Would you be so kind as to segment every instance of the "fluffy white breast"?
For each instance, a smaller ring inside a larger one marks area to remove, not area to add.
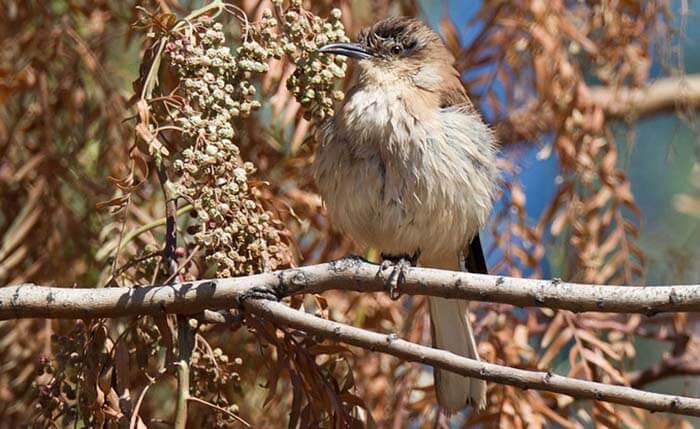
[[[484,224],[491,209],[497,172],[495,161],[494,139],[489,129],[477,115],[465,109],[422,109],[415,97],[408,101],[395,85],[380,88],[359,89],[352,92],[336,116],[319,130],[319,145],[313,167],[315,178],[333,224],[362,244],[374,247],[387,254],[412,254],[419,250],[426,257],[454,254],[464,248]]]

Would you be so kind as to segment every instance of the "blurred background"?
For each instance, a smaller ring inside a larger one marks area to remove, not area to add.
[[[418,15],[441,34],[452,52],[471,98],[496,132],[502,145],[503,190],[488,229],[481,233],[493,273],[601,284],[654,285],[700,282],[700,146],[697,111],[700,102],[700,3],[690,0],[513,1],[324,0],[303,3],[309,12],[325,18],[337,6],[348,36],[386,15]],[[188,143],[165,133],[156,136],[167,150],[156,157],[137,126],[159,122],[161,112],[151,101],[143,108],[144,79],[151,68],[160,73],[153,100],[180,87],[168,81],[167,64],[153,68],[155,42],[205,1],[4,1],[0,1],[0,285],[32,283],[70,287],[122,287],[163,282],[170,276],[159,271],[163,256],[166,208],[157,172],[161,163],[170,169]],[[361,428],[373,420],[378,427],[695,427],[699,421],[509,387],[491,386],[488,412],[443,417],[435,409],[429,369],[357,349],[324,349],[305,370],[294,369],[303,350],[323,341],[291,332],[257,321],[202,327],[201,347],[220,351],[196,363],[201,397],[234,412],[257,427],[285,427],[296,409],[304,427],[330,427],[344,418]],[[169,344],[161,322],[144,317],[134,321],[0,321],[0,427],[115,427],[129,420],[140,393],[139,424],[155,428],[171,422],[175,386],[168,363]],[[700,352],[695,315],[630,316],[573,314],[484,303],[476,307],[480,355],[487,361],[663,392],[697,396]],[[234,122],[241,161],[252,162],[257,170],[248,177],[256,209],[268,213],[283,240],[284,256],[250,266],[251,271],[331,260],[361,250],[329,226],[307,168],[313,155],[313,127],[285,84],[295,65],[288,60],[269,60],[269,70],[253,79],[262,108],[252,116]],[[423,300],[417,296],[395,303],[385,296],[331,293],[291,303],[322,316],[429,345],[429,329]],[[185,213],[178,218],[178,257],[190,279],[216,273],[190,232],[198,221]],[[131,353],[128,376],[101,384],[103,397],[84,386],[116,362],[118,343]],[[315,379],[331,379],[342,411],[295,381]],[[192,427],[237,427],[241,424],[198,408],[189,415]],[[234,13],[220,16],[229,47],[241,46],[242,26]],[[273,2],[261,0],[231,1],[255,23]],[[337,87],[347,89],[352,82],[352,69]],[[88,357],[90,347],[103,353]],[[261,357],[272,366],[260,368]],[[122,400],[109,401],[112,392]]]

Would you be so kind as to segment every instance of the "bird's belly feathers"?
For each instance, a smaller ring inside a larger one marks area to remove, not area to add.
[[[334,120],[320,132],[321,142],[314,165],[314,173],[319,190],[325,202],[331,222],[358,242],[378,249],[387,254],[412,254],[419,250],[425,256],[438,256],[461,251],[484,224],[492,206],[496,168],[491,134],[480,119],[456,110],[444,110],[420,122],[404,110],[388,107],[397,104],[382,102],[369,102],[362,106],[345,106],[345,123]],[[347,122],[355,125],[347,128]]]

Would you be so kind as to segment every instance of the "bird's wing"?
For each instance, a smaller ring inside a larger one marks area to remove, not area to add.
[[[478,232],[477,234],[470,243],[468,253],[465,260],[465,266],[468,272],[480,274],[488,274],[488,270],[483,250]]]
[[[464,109],[470,112],[475,112],[473,105],[456,71],[450,79],[446,79],[440,91],[440,108],[455,108]],[[472,239],[466,252],[465,267],[469,273],[488,274],[488,270],[480,239],[478,232]]]
[[[442,79],[441,84],[437,89],[441,109],[442,108],[454,108],[456,107],[465,108],[471,111],[474,110],[473,105],[467,94],[466,90],[461,80],[457,71],[454,68],[449,75]]]

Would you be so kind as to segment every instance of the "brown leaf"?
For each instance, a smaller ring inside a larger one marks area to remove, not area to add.
[[[112,386],[112,379],[114,368],[113,364],[111,362],[102,367],[98,380],[98,386],[101,391],[106,394],[111,390]]]
[[[573,336],[573,332],[571,328],[567,328],[562,331],[559,334],[546,351],[539,359],[537,365],[537,369],[546,369],[554,358],[558,356],[561,350],[565,345],[569,343]]]
[[[614,150],[609,150],[604,156],[601,162],[600,167],[601,175],[604,177],[613,175],[616,169],[617,158],[617,154]]]
[[[347,347],[339,344],[315,344],[307,349],[308,353],[315,356],[320,355],[345,354],[353,354]]]
[[[267,383],[263,387],[270,390],[269,391],[263,403],[263,407],[265,407],[271,402],[275,395],[280,374],[283,369],[282,365],[278,363],[277,365],[271,365],[271,369],[267,375]]]
[[[292,402],[290,411],[289,416],[289,420],[288,429],[296,429],[299,422],[302,410],[302,403],[303,391],[301,382],[300,378],[295,371],[290,374],[290,379],[292,383],[293,394],[292,395]]]
[[[128,195],[116,197],[107,201],[101,202],[96,203],[96,209],[100,210],[107,207],[123,207],[129,200],[130,196]]]
[[[557,312],[557,313],[553,320],[549,324],[547,330],[543,336],[540,345],[543,348],[547,348],[551,343],[557,333],[558,334],[565,323],[564,312]]]
[[[587,342],[609,356],[610,358],[619,361],[623,358],[618,354],[618,353],[614,351],[610,345],[594,335],[594,334],[584,329],[580,329],[576,332],[577,337]]]
[[[450,18],[444,17],[440,22],[440,27],[444,42],[450,52],[457,58],[462,49],[462,45],[460,39],[459,33],[453,22]]]
[[[624,385],[627,384],[627,380],[623,377],[620,371],[612,366],[599,352],[583,348],[582,353],[586,360],[594,364],[605,371],[614,381],[616,383]]]

